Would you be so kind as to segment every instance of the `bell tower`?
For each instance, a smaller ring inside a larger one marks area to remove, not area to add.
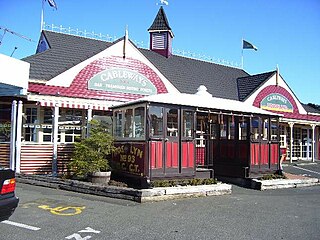
[[[157,14],[157,15],[148,31],[150,34],[150,50],[151,50],[160,54],[166,57],[170,57],[172,53],[172,40],[174,36],[174,35],[169,25],[166,15],[162,6],[161,6]]]

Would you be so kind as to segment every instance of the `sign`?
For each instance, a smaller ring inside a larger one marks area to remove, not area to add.
[[[280,94],[276,93],[272,93],[267,96],[261,101],[260,106],[261,109],[276,111],[283,112],[288,112],[292,113],[293,111],[293,106],[292,104],[287,98]]]
[[[134,144],[126,143],[120,144],[122,143],[116,143],[115,145],[116,149],[115,153],[113,157],[113,169],[115,169],[121,172],[129,173],[135,175],[144,176],[145,158],[145,144]]]
[[[157,94],[157,89],[150,80],[143,75],[138,72],[123,68],[117,68],[113,69],[108,69],[100,72],[91,78],[88,82],[88,89],[97,90],[116,92],[123,93],[127,93],[145,95],[152,95]]]

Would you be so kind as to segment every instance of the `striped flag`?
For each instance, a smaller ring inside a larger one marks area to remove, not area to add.
[[[245,40],[243,40],[243,49],[255,49],[253,50],[257,51],[257,47]]]

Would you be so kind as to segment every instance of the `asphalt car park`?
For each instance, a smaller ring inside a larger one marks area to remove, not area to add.
[[[294,162],[291,164],[284,164],[283,169],[284,172],[288,172],[289,173],[303,176],[308,177],[316,178],[320,179],[320,161],[315,161],[317,162]]]
[[[233,186],[233,191],[231,195],[174,200],[141,204],[130,201],[90,195],[18,183],[17,188],[17,194],[20,199],[19,205],[9,221],[0,223],[0,239],[8,239],[23,240],[27,239],[40,240],[46,239],[50,240],[63,239],[129,239],[133,240],[148,239],[174,239],[178,240],[193,239],[291,239],[318,239],[318,235],[320,210],[318,206],[320,190],[319,186],[290,189],[284,189],[260,191]]]

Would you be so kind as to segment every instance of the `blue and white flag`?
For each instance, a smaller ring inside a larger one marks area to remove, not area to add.
[[[57,10],[57,5],[55,1],[53,0],[47,0],[49,5]]]

